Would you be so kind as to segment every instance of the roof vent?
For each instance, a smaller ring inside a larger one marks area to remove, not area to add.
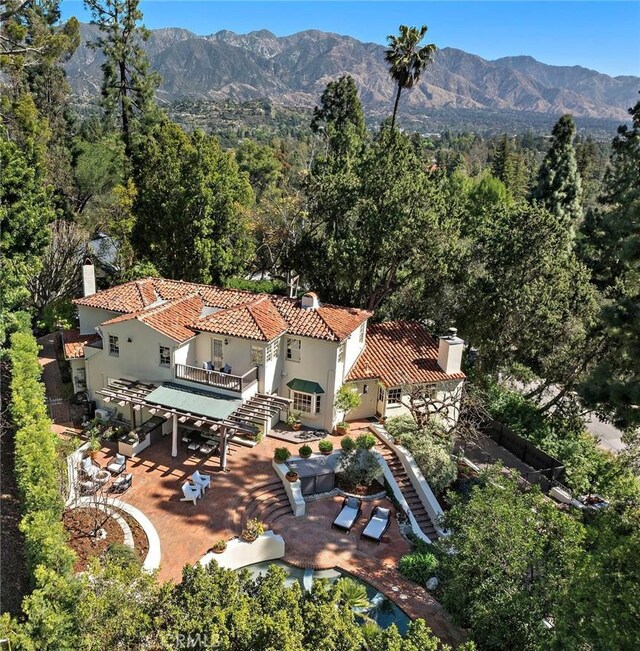
[[[302,296],[301,301],[301,307],[304,309],[317,309],[319,306],[319,300],[317,294],[314,292],[307,292]]]

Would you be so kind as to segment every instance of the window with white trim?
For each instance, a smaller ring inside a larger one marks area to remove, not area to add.
[[[321,395],[316,395],[315,398],[315,414],[319,414],[321,409]]]
[[[109,335],[109,354],[113,356],[119,356],[119,341],[118,337],[113,335]]]
[[[342,342],[338,348],[338,363],[343,363],[345,358],[345,354],[346,342]]]
[[[291,395],[293,402],[293,410],[306,413],[313,413],[314,396],[310,394],[292,391]]]
[[[266,361],[269,362],[278,359],[279,355],[280,339],[276,339],[268,344],[266,352]]]
[[[365,333],[366,323],[362,323],[359,330],[359,343],[362,345],[364,343],[365,337]]]
[[[387,404],[391,405],[392,404],[400,404],[401,400],[402,390],[401,388],[391,388],[393,389],[388,389],[387,394]]]
[[[260,346],[251,345],[251,365],[259,365],[263,364],[263,348]]]
[[[301,339],[297,338],[287,338],[287,360],[299,362],[301,358]]]
[[[164,346],[160,345],[159,350],[160,366],[166,367],[170,366],[171,358],[171,351],[169,347]]]

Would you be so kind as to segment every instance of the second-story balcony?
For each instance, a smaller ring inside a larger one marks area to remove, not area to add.
[[[181,364],[175,364],[175,378],[225,390],[237,392],[242,394],[244,390],[254,383],[258,381],[258,367],[253,367],[243,375],[239,376],[224,372],[208,370],[192,366]]]

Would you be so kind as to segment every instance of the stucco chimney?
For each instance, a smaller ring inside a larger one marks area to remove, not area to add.
[[[85,297],[96,293],[95,269],[91,260],[88,256],[84,261],[82,267],[83,293]]]
[[[319,306],[319,300],[317,294],[314,292],[307,292],[302,296],[301,301],[301,307],[304,309],[317,309]]]
[[[450,328],[446,335],[439,337],[438,366],[447,374],[453,374],[461,372],[462,353],[464,345],[464,341],[458,337],[456,328]]]

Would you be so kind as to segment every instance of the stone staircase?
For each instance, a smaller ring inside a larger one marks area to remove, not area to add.
[[[236,523],[242,531],[247,521],[255,518],[272,528],[273,524],[280,518],[293,512],[291,508],[287,494],[279,478],[272,478],[266,482],[254,487],[243,496],[241,505],[236,516]]]
[[[378,443],[375,449],[382,455],[390,469],[414,517],[423,533],[432,541],[438,540],[439,535],[432,521],[414,487],[401,462],[394,451],[378,438]]]

